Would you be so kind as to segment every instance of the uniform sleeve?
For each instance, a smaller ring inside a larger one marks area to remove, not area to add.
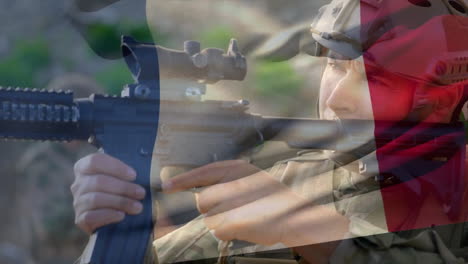
[[[433,229],[428,229],[423,231],[419,231],[419,234],[410,238],[404,238],[397,234],[393,233],[388,233],[343,240],[335,250],[330,260],[330,264],[339,263],[393,263],[438,264],[449,263],[458,264],[467,263],[461,258],[456,258],[452,253],[445,245],[438,234]]]
[[[330,263],[417,263],[432,264],[453,263],[466,263],[462,258],[457,258],[447,247],[446,239],[442,239],[437,227],[420,230],[412,230],[395,233],[391,233],[386,229],[385,214],[381,196],[378,189],[369,187],[365,188],[357,188],[351,179],[352,174],[340,175],[340,181],[335,183],[335,188],[334,192],[335,200],[335,204],[337,211],[346,216],[350,221],[348,238],[342,241],[335,250],[330,259]],[[457,234],[452,231],[457,227],[453,225],[453,230],[447,230],[452,236]]]
[[[159,263],[169,263],[217,258],[219,256],[218,247],[218,240],[210,233],[208,228],[205,225],[202,216],[200,216],[174,231],[154,241],[153,246],[157,253],[158,257]]]

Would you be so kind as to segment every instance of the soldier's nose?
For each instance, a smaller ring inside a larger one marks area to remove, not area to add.
[[[357,93],[353,86],[353,83],[349,81],[349,78],[343,78],[337,85],[330,95],[326,102],[327,107],[333,111],[338,116],[355,112],[358,106]]]

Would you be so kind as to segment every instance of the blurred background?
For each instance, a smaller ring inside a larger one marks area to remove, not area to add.
[[[248,75],[243,82],[223,81],[208,87],[207,99],[228,100],[248,99],[251,103],[251,112],[269,115],[304,117],[316,117],[317,94],[323,61],[301,54],[288,61],[276,62],[255,59],[251,54],[271,37],[288,28],[309,24],[325,0],[232,0],[228,1],[214,0],[195,1],[185,0],[130,0],[120,0],[97,11],[87,12],[81,11],[73,0],[0,0],[0,87],[32,87],[59,90],[73,90],[76,97],[86,97],[93,93],[119,94],[124,85],[133,82],[129,71],[120,56],[120,35],[129,35],[142,42],[152,42],[174,49],[183,49],[183,41],[193,39],[201,42],[202,48],[213,47],[226,49],[231,38],[238,39],[240,47],[248,59]],[[87,236],[74,227],[74,218],[69,187],[73,180],[73,164],[79,158],[96,150],[86,144],[74,142],[68,143],[0,142],[0,166],[1,170],[0,199],[0,264],[19,263],[42,263],[53,264],[72,263],[79,255],[87,240]]]

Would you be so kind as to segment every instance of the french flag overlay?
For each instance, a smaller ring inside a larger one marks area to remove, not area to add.
[[[465,222],[468,215],[468,205],[464,199],[464,194],[468,183],[465,168],[465,137],[463,124],[458,122],[462,106],[466,99],[467,81],[457,77],[458,73],[466,72],[467,63],[460,62],[467,59],[468,35],[459,34],[468,28],[468,18],[456,15],[442,14],[432,11],[431,15],[424,14],[425,8],[421,5],[421,13],[405,12],[416,7],[414,1],[380,1],[386,8],[380,8],[378,13],[365,1],[361,1],[361,35],[363,39],[369,38],[367,25],[375,25],[391,16],[399,18],[392,20],[393,24],[380,34],[366,50],[363,55],[375,120],[385,120],[385,122],[375,121],[376,155],[380,172],[379,179],[383,204],[388,231],[392,232]],[[396,134],[388,132],[394,127],[398,127],[401,123],[413,124]],[[382,83],[381,79],[386,79],[387,83]]]

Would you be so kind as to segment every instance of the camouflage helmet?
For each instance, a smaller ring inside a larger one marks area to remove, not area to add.
[[[313,20],[302,22],[292,27],[278,33],[266,40],[254,53],[257,58],[275,60],[285,60],[293,57],[301,52],[314,56],[325,56],[327,50],[331,50],[350,58],[356,58],[362,55],[363,51],[374,44],[376,40],[382,41],[382,36],[389,32],[394,27],[403,25],[409,28],[416,28],[434,17],[449,14],[468,17],[468,8],[462,0],[332,0],[329,4],[322,6]],[[387,38],[399,36],[387,34]]]
[[[413,29],[417,28],[433,18],[439,16],[447,15],[468,16],[468,8],[462,0],[334,0],[329,4],[324,6],[319,10],[319,14],[311,25],[311,32],[313,37],[317,42],[316,56],[322,55],[324,47],[351,58],[359,57],[368,48],[374,44],[377,40],[382,41],[383,34],[387,38],[395,38],[399,36],[392,34],[386,34],[394,28],[401,26]]]

